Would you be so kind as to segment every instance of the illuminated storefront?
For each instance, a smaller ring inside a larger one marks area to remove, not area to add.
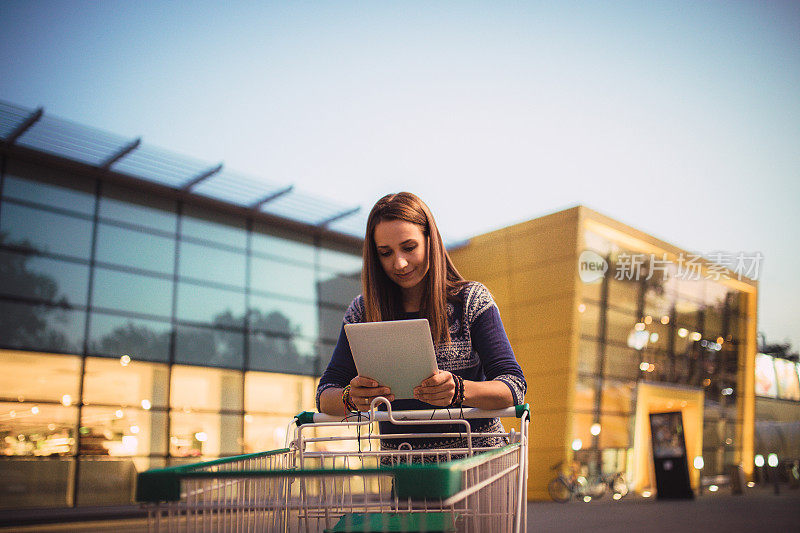
[[[314,408],[315,383],[337,339],[344,309],[359,291],[361,238],[336,228],[350,210],[306,198],[284,187],[274,191],[198,163],[0,102],[0,478],[0,508],[131,503],[135,473],[148,468],[282,447],[288,420],[297,412]],[[364,228],[357,219],[351,227]]]
[[[728,465],[741,465],[748,474],[753,466],[754,392],[757,284],[747,276],[757,277],[759,255],[733,253],[731,268],[724,268],[586,208],[578,207],[475,237],[451,254],[463,276],[485,282],[496,298],[516,354],[528,381],[528,397],[532,407],[529,498],[548,499],[546,486],[557,463],[579,462],[585,473],[625,472],[637,491],[654,489],[648,416],[652,412],[682,411],[688,458],[702,457],[702,469],[690,468],[691,483],[696,487],[701,477],[727,473]]]

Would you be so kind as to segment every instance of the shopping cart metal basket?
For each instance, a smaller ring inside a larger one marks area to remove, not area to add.
[[[148,510],[148,530],[173,532],[214,531],[314,532],[319,531],[525,531],[529,410],[527,405],[492,411],[468,408],[404,411],[393,411],[387,400],[376,397],[369,411],[343,419],[318,413],[301,412],[289,425],[286,448],[139,473],[136,499]],[[372,429],[376,423],[415,424],[445,424],[451,432],[425,435],[425,437],[461,437],[464,447],[440,449],[414,449],[408,442],[421,435],[414,433],[380,434]],[[520,420],[520,431],[486,434],[473,433],[467,419],[517,416]],[[490,449],[473,446],[478,437],[499,436],[508,444]],[[380,449],[376,439],[401,439],[397,449]],[[354,428],[356,434],[319,435],[326,429]],[[377,410],[383,402],[387,410]]]

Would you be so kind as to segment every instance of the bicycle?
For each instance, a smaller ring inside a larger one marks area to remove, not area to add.
[[[567,476],[559,469],[564,462],[559,462],[550,469],[557,471],[558,475],[548,483],[548,493],[553,500],[560,503],[564,503],[570,500],[573,496],[584,501],[601,498],[610,488],[616,501],[628,494],[628,486],[622,473],[617,473],[606,476],[595,476],[588,478],[578,475],[577,469],[573,468],[571,475]]]

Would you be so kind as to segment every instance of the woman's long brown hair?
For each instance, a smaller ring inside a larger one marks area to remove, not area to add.
[[[402,192],[384,196],[373,207],[368,218],[363,253],[362,286],[367,321],[380,321],[402,319],[404,311],[400,287],[389,278],[381,265],[374,239],[375,227],[383,220],[403,220],[419,226],[427,239],[428,272],[425,278],[419,317],[428,319],[433,339],[437,344],[450,342],[447,314],[447,299],[455,296],[466,282],[456,269],[447,253],[432,213],[422,200],[412,193]]]

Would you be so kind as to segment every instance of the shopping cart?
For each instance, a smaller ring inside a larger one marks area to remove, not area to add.
[[[384,398],[375,398],[369,411],[343,419],[329,415],[305,412],[294,417],[287,431],[287,448],[139,473],[136,499],[148,510],[148,530],[173,532],[222,531],[314,532],[319,531],[526,531],[527,456],[529,411],[527,404],[503,410],[453,409],[394,411]],[[409,444],[419,433],[378,434],[374,425],[385,421],[399,426],[419,423],[444,425],[450,431],[424,437],[460,437],[463,448],[415,449]],[[467,419],[517,416],[520,420],[520,430],[501,433],[473,433]],[[486,436],[500,437],[508,444],[490,449],[472,445]],[[399,439],[398,449],[382,450],[376,439]],[[350,428],[351,435],[337,430],[334,435],[322,435],[325,431]],[[385,412],[376,408],[385,403]]]

